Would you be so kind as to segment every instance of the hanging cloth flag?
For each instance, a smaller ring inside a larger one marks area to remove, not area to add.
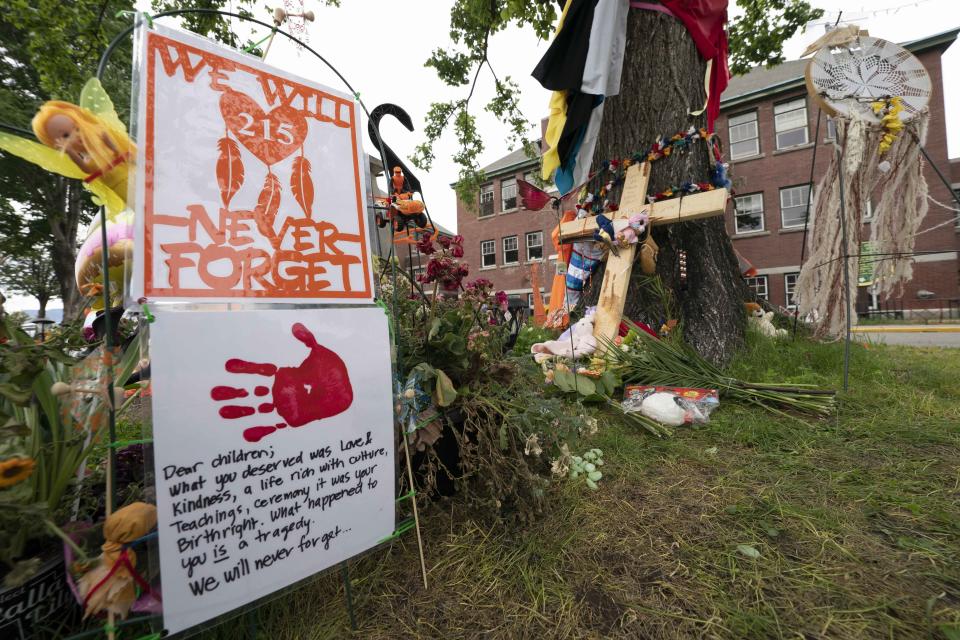
[[[532,74],[544,88],[552,90],[545,139],[547,150],[543,155],[542,176],[544,180],[553,180],[561,194],[565,194],[588,175],[602,120],[605,97],[618,95],[626,41],[626,27],[629,7],[659,11],[679,19],[688,30],[701,56],[708,61],[709,71],[707,82],[707,121],[710,132],[719,112],[720,97],[728,82],[726,21],[728,0],[663,0],[661,5],[625,0],[567,0],[555,38]]]
[[[629,6],[626,0],[568,0],[565,6],[561,25],[550,47],[533,72],[533,76],[546,88],[554,91],[550,105],[550,116],[545,137],[548,148],[543,160],[543,177],[548,180],[556,172],[553,180],[561,194],[565,194],[587,177],[602,118],[604,97],[618,94],[626,36],[626,19]]]

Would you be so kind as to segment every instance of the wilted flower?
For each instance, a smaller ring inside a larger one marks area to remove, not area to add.
[[[456,258],[460,258],[464,256],[464,251],[461,245],[454,244],[450,249],[450,255]]]
[[[449,236],[439,235],[438,240],[439,244],[445,249],[450,248],[451,244],[451,239]]]
[[[595,435],[598,431],[598,422],[596,418],[588,416],[583,416],[584,420],[583,431],[587,436],[591,436]]]
[[[506,311],[508,307],[508,298],[507,294],[503,291],[498,291],[495,295],[496,304],[500,307],[502,311]]]
[[[565,476],[569,470],[571,459],[571,455],[567,444],[565,442],[560,448],[560,456],[553,461],[551,465],[551,474],[559,476]]]
[[[425,233],[421,238],[416,244],[417,248],[422,254],[426,255],[430,255],[436,252],[436,249],[429,235]]]
[[[459,235],[455,235],[452,239],[453,244],[459,245],[463,245],[464,240],[463,236],[458,234]]]
[[[526,439],[524,453],[528,456],[532,455],[535,456],[539,456],[542,452],[542,448],[539,441],[538,434],[532,434]]]

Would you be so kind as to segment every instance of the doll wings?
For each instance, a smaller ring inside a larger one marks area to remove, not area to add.
[[[18,136],[0,132],[0,149],[34,164],[46,170],[69,178],[83,180],[87,174],[81,169],[64,153]],[[105,206],[111,218],[125,209],[125,203],[119,196],[105,185],[99,178],[88,183],[84,182],[84,187],[91,192],[95,204]]]

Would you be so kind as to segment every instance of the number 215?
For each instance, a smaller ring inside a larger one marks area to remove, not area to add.
[[[281,144],[288,145],[294,142],[290,123],[280,123],[274,132],[278,140]],[[256,120],[250,113],[242,112],[237,114],[245,120],[243,127],[239,129],[238,133],[249,136],[256,135],[256,132],[250,128]],[[264,139],[270,141],[274,140],[271,134],[271,122],[267,117],[261,120]]]

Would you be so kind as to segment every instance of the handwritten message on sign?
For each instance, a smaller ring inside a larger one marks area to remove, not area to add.
[[[261,300],[347,302],[372,299],[371,272],[365,217],[365,191],[358,112],[352,96],[302,80],[246,56],[191,35],[156,26],[143,37],[138,123],[137,243],[139,251],[134,269],[133,297],[222,300],[241,297]]]
[[[389,348],[386,316],[380,308],[211,312],[158,310],[151,331],[155,465],[165,629],[174,633],[251,602],[363,551],[389,535],[394,529],[394,459]]]

